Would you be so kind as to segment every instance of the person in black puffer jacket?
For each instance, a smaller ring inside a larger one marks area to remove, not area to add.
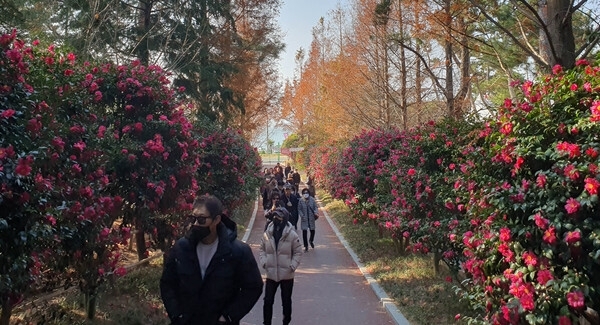
[[[172,325],[194,325],[239,324],[241,319],[252,309],[262,293],[263,283],[260,271],[249,245],[238,240],[236,224],[223,213],[223,207],[219,199],[213,196],[203,196],[196,199],[192,212],[188,219],[189,224],[186,236],[178,240],[166,255],[164,267],[160,282],[161,296]]]

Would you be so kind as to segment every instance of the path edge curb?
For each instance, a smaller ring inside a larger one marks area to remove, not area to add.
[[[394,320],[397,325],[411,325],[395,304],[393,299],[391,299],[383,289],[367,270],[351,247],[349,245],[333,221],[328,214],[325,207],[322,204],[321,200],[317,200],[317,202],[332,229],[340,241],[354,261],[378,298],[379,298],[380,303]]]

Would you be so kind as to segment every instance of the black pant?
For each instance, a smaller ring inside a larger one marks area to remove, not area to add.
[[[293,279],[286,280],[282,280],[278,282],[270,279],[266,279],[263,310],[263,317],[264,321],[263,324],[267,325],[271,325],[273,310],[274,299],[278,286],[281,285],[281,297],[283,309],[283,324],[289,324],[291,320],[292,306],[292,293],[294,281]]]
[[[307,241],[307,230],[302,230],[303,242],[305,248],[308,248],[308,244],[313,242],[314,241],[315,231],[316,230],[310,230],[310,240],[309,242]]]

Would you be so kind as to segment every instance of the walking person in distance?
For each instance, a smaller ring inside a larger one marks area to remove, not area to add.
[[[222,201],[213,196],[201,196],[194,201],[192,213],[188,217],[187,233],[183,238],[179,239],[166,255],[163,272],[160,281],[161,297],[172,325],[198,325],[239,324],[241,319],[251,310],[262,293],[263,283],[259,268],[249,245],[237,239],[237,225],[223,213]]]
[[[290,324],[292,311],[292,292],[293,288],[295,271],[300,263],[302,252],[302,247],[299,238],[292,225],[288,222],[290,215],[286,209],[281,207],[274,210],[272,221],[268,226],[261,239],[261,244],[259,250],[259,263],[266,272],[266,280],[264,296],[263,315],[263,324],[267,325],[271,325],[273,312],[274,298],[278,287],[281,286],[281,296],[283,311],[283,325]]]
[[[309,190],[305,187],[302,191],[302,196],[299,201],[298,206],[299,220],[300,218],[302,231],[303,243],[305,248],[305,252],[308,251],[308,247],[309,243],[314,250],[315,221],[318,217],[318,207],[314,198],[309,194]],[[310,230],[310,238],[311,239],[307,240],[308,230]]]

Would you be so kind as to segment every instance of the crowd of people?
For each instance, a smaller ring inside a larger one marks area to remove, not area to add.
[[[224,208],[220,200],[214,196],[206,195],[197,198],[188,217],[185,236],[178,240],[165,257],[163,273],[160,280],[161,297],[172,325],[185,325],[240,324],[240,320],[251,310],[263,291],[264,285],[263,324],[270,325],[272,321],[274,298],[279,286],[281,291],[284,325],[291,323],[292,305],[292,294],[295,272],[300,264],[302,254],[309,251],[309,246],[314,250],[315,222],[319,217],[312,178],[308,175],[305,188],[298,194],[301,181],[300,174],[288,164],[284,168],[279,163],[273,168],[264,168],[264,183],[260,189],[266,222],[260,245],[258,263],[254,257],[249,245],[238,240],[236,224],[223,212]],[[267,281],[263,284],[260,268],[265,271]],[[298,220],[302,231],[302,243],[298,231]]]

